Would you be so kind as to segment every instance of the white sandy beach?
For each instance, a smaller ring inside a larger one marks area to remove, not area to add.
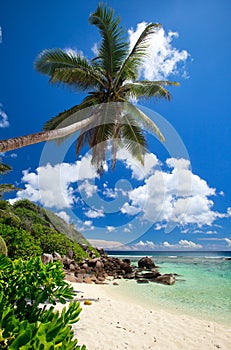
[[[197,319],[189,316],[174,314],[161,309],[146,308],[143,306],[127,301],[118,293],[118,298],[116,292],[117,286],[109,285],[79,284],[75,283],[71,283],[76,291],[80,291],[78,294],[78,298],[82,299],[81,303],[82,309],[80,316],[80,321],[73,326],[75,334],[79,341],[79,344],[85,344],[88,350],[114,350],[118,349],[123,350],[127,349],[134,350],[142,349],[171,350],[181,349],[194,350],[207,350],[214,349],[231,350],[231,327],[226,326],[213,322]],[[83,299],[93,299],[91,305],[84,305]]]

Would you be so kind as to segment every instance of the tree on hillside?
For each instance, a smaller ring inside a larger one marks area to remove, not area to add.
[[[38,72],[48,75],[52,84],[58,84],[70,87],[71,89],[84,91],[88,94],[81,103],[61,113],[46,123],[42,132],[12,139],[0,141],[0,152],[11,150],[39,142],[61,138],[81,129],[81,132],[77,139],[77,155],[84,144],[88,144],[92,151],[92,161],[100,170],[105,159],[105,152],[110,144],[113,155],[113,167],[116,160],[116,154],[118,147],[126,147],[133,156],[143,162],[143,157],[148,148],[143,128],[147,127],[158,135],[160,139],[164,139],[159,129],[151,119],[130,102],[132,98],[161,98],[170,99],[170,94],[166,86],[178,84],[175,82],[139,80],[139,68],[147,54],[148,41],[153,34],[160,28],[159,24],[149,23],[139,37],[132,49],[129,48],[129,44],[124,38],[125,33],[120,26],[120,18],[115,16],[112,9],[100,3],[95,12],[89,16],[90,23],[98,28],[101,36],[101,43],[98,49],[98,55],[90,61],[82,55],[60,49],[50,49],[42,51],[38,56],[35,62],[35,68]],[[113,112],[108,112],[108,104],[114,105]],[[79,113],[79,111],[85,110],[90,107],[90,113]]]

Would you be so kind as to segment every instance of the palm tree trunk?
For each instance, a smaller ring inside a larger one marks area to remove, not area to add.
[[[45,141],[48,141],[56,139],[67,136],[85,127],[94,121],[95,117],[94,115],[91,116],[81,121],[75,123],[69,126],[58,129],[45,131],[27,135],[8,139],[0,141],[0,152],[5,152],[10,151],[30,145],[38,143]]]

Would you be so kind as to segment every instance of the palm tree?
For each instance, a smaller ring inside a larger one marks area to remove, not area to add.
[[[163,142],[164,138],[159,129],[151,119],[130,102],[132,98],[161,98],[170,99],[170,93],[165,87],[171,85],[179,85],[175,82],[139,80],[139,68],[147,54],[148,41],[153,34],[160,28],[159,24],[150,23],[146,27],[131,50],[124,38],[124,32],[120,26],[120,18],[115,16],[113,9],[107,7],[100,3],[95,12],[90,15],[89,20],[91,24],[96,26],[100,33],[102,40],[98,50],[98,56],[90,60],[80,54],[76,54],[59,49],[51,49],[42,51],[38,56],[35,62],[35,68],[38,72],[48,75],[52,84],[58,84],[87,92],[83,102],[61,113],[46,123],[42,132],[12,139],[0,141],[0,152],[11,150],[31,144],[64,137],[76,131],[82,129],[78,137],[76,150],[78,155],[83,145],[88,144],[92,151],[92,161],[100,171],[105,158],[105,153],[109,146],[113,154],[113,167],[116,160],[116,154],[118,147],[126,147],[133,156],[143,162],[143,157],[147,149],[147,144],[143,126],[147,127],[156,133]],[[82,110],[86,111],[90,108],[91,113],[78,113]],[[113,111],[109,110],[113,104]]]

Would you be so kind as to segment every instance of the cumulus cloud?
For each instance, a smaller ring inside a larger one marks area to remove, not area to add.
[[[169,170],[161,171],[155,168],[152,175],[145,179],[144,185],[139,186],[132,190],[128,194],[130,200],[121,207],[121,212],[128,215],[134,215],[141,211],[143,219],[151,221],[157,225],[156,229],[164,228],[166,224],[170,222],[175,225],[183,226],[191,224],[195,224],[200,227],[206,225],[211,226],[216,219],[229,216],[229,211],[226,213],[218,213],[212,209],[214,203],[209,197],[216,195],[216,190],[208,186],[207,182],[191,171],[189,162],[184,159],[175,159],[171,158],[166,161]]]
[[[152,241],[144,241],[140,240],[139,242],[131,246],[133,247],[130,247],[134,250],[151,250],[155,249],[156,246],[155,245]]]
[[[117,154],[117,159],[119,159],[125,162],[126,167],[132,171],[132,177],[138,180],[142,180],[152,174],[154,169],[155,168],[160,165],[160,161],[157,158],[153,153],[146,153],[144,156],[144,165],[141,164],[138,160],[133,158],[130,152],[129,152],[125,149],[120,149]]]
[[[116,230],[116,227],[112,226],[106,226],[107,231],[110,233]]]
[[[78,189],[81,193],[82,191],[86,194],[87,198],[89,198],[93,196],[97,191],[97,186],[92,184],[87,180],[84,180],[82,184],[78,186]]]
[[[88,226],[92,226],[92,221],[90,220],[88,220],[84,222],[84,225]]]
[[[123,214],[131,215],[135,215],[139,213],[142,210],[137,206],[133,206],[128,204],[130,203],[126,202],[121,208],[122,209],[120,209]]]
[[[3,110],[2,108],[2,104],[0,104],[0,128],[5,128],[9,126],[9,123],[8,118],[6,114]]]
[[[104,190],[102,193],[106,198],[110,198],[113,199],[117,198],[118,195],[117,192],[110,188],[104,186],[105,189]]]
[[[100,210],[90,209],[86,211],[85,214],[87,217],[91,218],[95,218],[104,217],[105,215],[102,209]]]
[[[98,44],[96,43],[94,43],[92,49],[91,47],[91,51],[95,54],[93,55],[98,56],[99,52],[98,49],[99,51],[98,46]]]
[[[75,192],[70,183],[76,183],[87,178],[90,179],[97,177],[96,169],[91,164],[91,159],[87,156],[71,164],[65,163],[60,163],[53,166],[49,164],[39,167],[33,172],[26,170],[23,173],[22,182],[25,182],[25,189],[17,192],[17,199],[27,198],[32,201],[39,202],[45,206],[51,208],[53,207],[59,209],[69,208],[74,204],[76,199]],[[90,188],[88,193],[90,193]]]
[[[187,249],[199,249],[203,248],[203,246],[192,241],[185,240],[181,240],[176,244],[170,244],[169,242],[165,241],[163,244],[164,247],[170,249],[182,249],[180,248]]]
[[[56,215],[63,219],[65,222],[69,224],[70,223],[70,219],[71,219],[69,215],[64,211],[59,211],[61,212],[56,213]]]
[[[172,41],[180,36],[177,32],[170,31],[166,32],[162,27],[158,30],[151,36],[149,40],[148,55],[145,59],[140,69],[140,73],[145,79],[152,80],[158,80],[167,79],[171,75],[175,75],[181,73],[184,77],[186,74],[184,66],[190,54],[185,50],[179,50],[174,47]],[[130,48],[132,49],[140,35],[147,25],[146,21],[137,24],[135,31],[132,27],[128,32],[130,43]]]

